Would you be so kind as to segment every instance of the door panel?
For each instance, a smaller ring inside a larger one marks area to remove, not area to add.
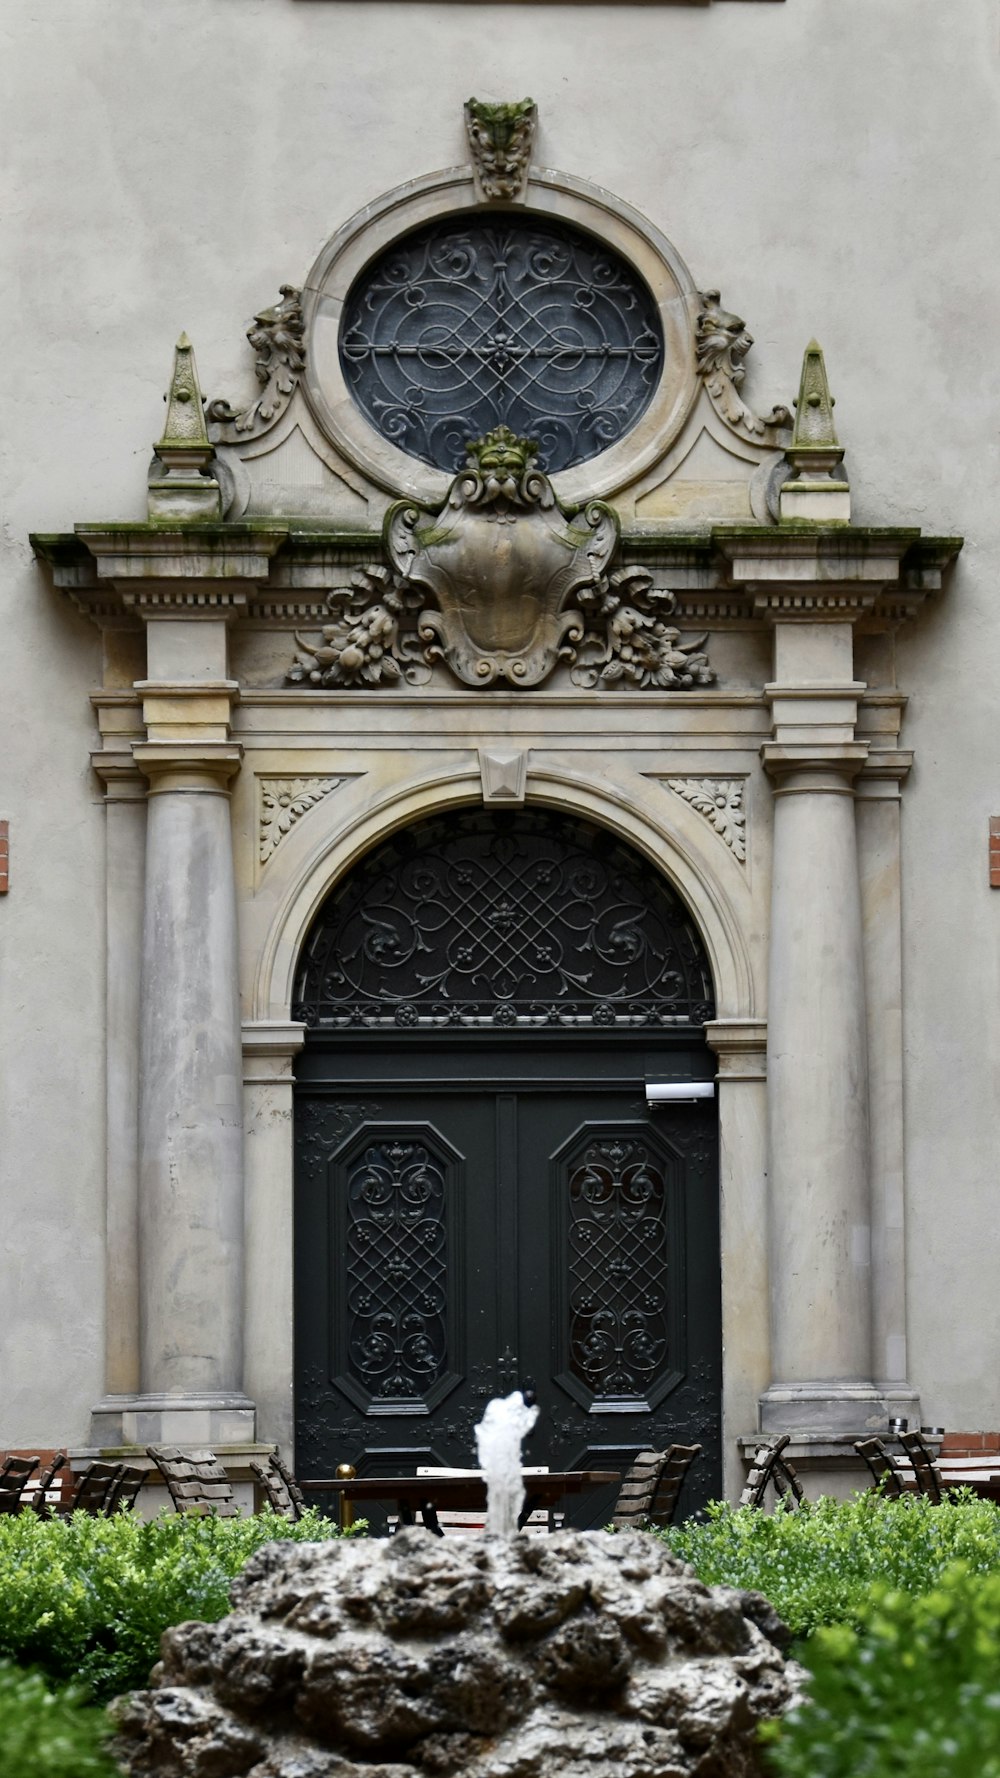
[[[532,1378],[542,1411],[525,1459],[559,1468],[625,1465],[639,1448],[674,1442],[704,1444],[684,1510],[719,1492],[720,1341],[717,1154],[714,1107],[703,1102],[649,1115],[643,1075],[664,1072],[664,1058],[633,1049],[525,1048],[523,1040],[485,1050],[307,1050],[296,1096],[296,1395],[298,1468],[304,1476],[327,1474],[347,1460],[364,1473],[394,1473],[427,1461],[466,1466],[475,1462],[473,1430],[488,1399]],[[614,1492],[578,1503],[576,1523],[606,1523]],[[671,1074],[710,1072],[707,1051],[669,1057]]]

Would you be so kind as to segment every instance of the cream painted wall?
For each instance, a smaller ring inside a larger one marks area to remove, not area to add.
[[[0,1288],[7,1348],[0,1376],[0,1444],[80,1439],[102,1384],[103,1081],[103,817],[86,759],[95,738],[87,697],[99,674],[99,639],[32,566],[26,532],[144,515],[146,466],[177,332],[193,334],[205,392],[237,399],[253,387],[244,329],[253,311],[305,273],[325,239],[358,207],[401,180],[462,158],[461,101],[534,95],[540,111],[539,159],[605,185],[648,215],[756,334],[748,391],[760,407],[794,394],[802,348],[813,332],[825,345],[860,523],[917,523],[969,539],[949,592],[898,641],[898,681],[911,700],[903,738],[918,754],[904,797],[905,1014],[911,1370],[931,1419],[955,1426],[999,1425],[997,1258],[992,1206],[1000,1034],[999,896],[986,888],[986,818],[1000,810],[994,691],[1000,666],[998,448],[1000,397],[995,199],[1000,158],[1000,12],[994,0],[789,0],[784,5],[433,5],[411,0],[56,0],[39,10],[8,2],[0,13],[10,174],[2,290],[8,342],[4,383],[0,814],[11,817],[13,890],[0,907],[4,1210]]]

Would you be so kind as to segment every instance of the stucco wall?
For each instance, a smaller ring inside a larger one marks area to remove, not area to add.
[[[898,682],[911,698],[903,739],[918,755],[904,798],[905,1014],[911,1372],[933,1421],[968,1426],[1000,1424],[992,1209],[1000,899],[986,888],[986,818],[1000,809],[992,709],[1000,650],[996,413],[1000,403],[993,195],[1000,156],[1000,27],[995,0],[788,0],[782,5],[509,6],[297,0],[56,0],[41,12],[8,5],[0,28],[12,180],[5,257],[4,509],[1,812],[12,819],[12,890],[0,907],[5,1203],[1,1289],[6,1335],[0,1444],[81,1439],[102,1382],[103,1083],[103,817],[86,759],[95,737],[87,697],[99,674],[99,639],[32,566],[25,535],[88,520],[144,517],[145,471],[177,333],[193,334],[205,392],[239,398],[253,380],[243,333],[252,312],[305,273],[325,239],[358,207],[408,177],[462,159],[461,101],[534,95],[540,112],[539,159],[600,183],[646,213],[756,334],[749,387],[759,407],[794,394],[802,348],[814,332],[825,345],[860,523],[914,523],[969,539],[948,593],[897,642]]]

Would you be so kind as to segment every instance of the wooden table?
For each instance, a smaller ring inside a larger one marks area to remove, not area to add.
[[[936,1458],[936,1465],[944,1487],[949,1490],[961,1486],[970,1488],[979,1498],[1000,1502],[1000,1461],[986,1454],[979,1458]],[[916,1480],[911,1464],[906,1460],[897,1456],[896,1461],[903,1474],[904,1484],[908,1489],[916,1489]]]
[[[300,1480],[303,1491],[335,1493],[345,1501],[392,1501],[402,1524],[415,1524],[417,1513],[427,1529],[443,1536],[437,1517],[438,1510],[485,1511],[487,1500],[486,1481],[481,1475],[471,1473],[464,1476],[370,1477]],[[517,1523],[520,1530],[535,1509],[552,1510],[566,1495],[576,1495],[620,1482],[620,1471],[572,1471],[525,1475],[524,1480],[526,1499]]]

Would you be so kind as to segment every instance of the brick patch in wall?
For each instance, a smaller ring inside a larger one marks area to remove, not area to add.
[[[9,886],[9,823],[8,819],[1,819],[0,824],[0,893],[7,893]]]
[[[945,1433],[942,1441],[941,1455],[945,1457],[977,1457],[985,1452],[991,1455],[1000,1452],[1000,1432],[980,1432],[958,1431]]]
[[[991,817],[989,824],[989,882],[991,888],[1000,888],[1000,817]]]

